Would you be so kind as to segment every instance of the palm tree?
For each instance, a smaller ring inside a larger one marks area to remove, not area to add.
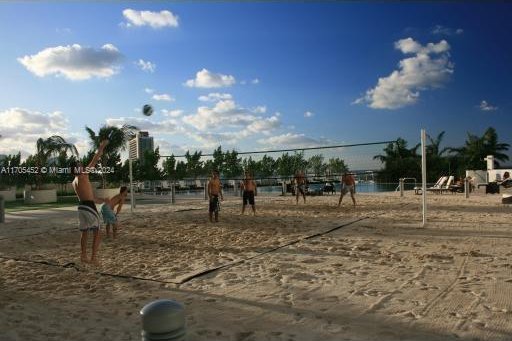
[[[417,177],[421,172],[419,158],[417,151],[420,145],[418,144],[411,149],[407,148],[407,141],[399,137],[396,142],[390,143],[384,148],[385,155],[380,154],[373,157],[374,159],[378,159],[384,164],[384,168],[379,172],[379,176],[393,182],[402,177]]]
[[[429,140],[429,144],[426,147],[427,161],[428,177],[428,181],[433,181],[439,178],[440,175],[451,175],[453,168],[453,163],[458,164],[449,157],[445,157],[445,153],[452,149],[448,147],[441,149],[440,146],[445,134],[445,131],[440,132],[435,139],[431,136],[427,134],[427,139]]]
[[[64,152],[70,151],[74,155],[78,155],[78,152],[76,148],[73,144],[69,143],[63,138],[57,134],[46,139],[40,138],[36,141],[36,154],[34,155],[34,159],[36,166],[40,168],[48,165],[48,162],[51,157],[55,157]],[[42,185],[43,179],[42,174],[36,174],[36,189],[40,190]]]
[[[445,130],[438,134],[438,135],[435,140],[429,135],[427,133],[427,137],[430,143],[426,148],[427,154],[430,154],[431,156],[438,157],[442,157],[446,152],[450,150],[450,148],[446,147],[441,150],[440,149],[440,145],[443,139],[445,132]]]
[[[103,125],[97,133],[87,126],[85,128],[90,138],[93,149],[97,150],[102,140],[108,139],[109,143],[105,148],[102,158],[100,160],[100,164],[108,166],[115,167],[120,159],[119,153],[127,148],[128,141],[135,137],[136,132],[138,128],[131,125],[124,125],[120,128],[113,126]],[[106,188],[106,178],[104,174],[101,174],[102,178],[103,188]],[[106,176],[113,176],[113,173],[110,173]]]
[[[485,163],[484,158],[488,155],[493,155],[499,168],[499,161],[503,162],[509,160],[508,156],[502,152],[509,150],[508,149],[510,145],[506,143],[498,143],[498,138],[495,128],[489,127],[484,133],[482,137],[469,133],[464,146],[459,148],[450,148],[450,151],[455,152],[457,157],[462,160],[462,166],[466,169],[485,169]]]

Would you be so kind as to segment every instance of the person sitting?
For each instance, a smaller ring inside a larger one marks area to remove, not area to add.
[[[503,174],[502,182],[501,180],[500,185],[504,187],[504,188],[508,188],[512,187],[512,179],[510,177],[510,173],[508,171]]]
[[[323,188],[323,192],[332,193],[330,194],[335,194],[335,188],[332,182],[326,182]]]
[[[460,193],[464,191],[464,178],[460,177],[455,183],[455,184],[450,186],[450,191],[452,192],[456,192]]]

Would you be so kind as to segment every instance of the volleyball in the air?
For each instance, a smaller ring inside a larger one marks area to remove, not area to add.
[[[142,113],[146,116],[151,116],[153,112],[153,109],[151,105],[147,104],[145,104],[142,109]]]

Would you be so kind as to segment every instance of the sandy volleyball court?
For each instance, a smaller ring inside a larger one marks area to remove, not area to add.
[[[499,196],[475,195],[468,199],[460,194],[429,195],[429,226],[420,229],[421,214],[420,197],[409,193],[403,199],[396,193],[382,194],[358,194],[358,208],[352,208],[350,198],[345,198],[343,208],[337,209],[337,197],[331,196],[308,198],[308,204],[295,206],[293,197],[257,197],[258,216],[240,216],[240,199],[229,198],[222,206],[220,223],[207,223],[206,201],[194,201],[173,205],[142,205],[131,215],[127,209],[122,216],[124,227],[117,242],[103,240],[101,247],[101,267],[79,265],[79,235],[73,213],[66,209],[57,210],[44,219],[28,219],[29,213],[8,216],[9,222],[0,227],[0,340],[140,340],[140,308],[155,299],[170,298],[185,303],[189,340],[512,340],[512,207],[502,204]]]

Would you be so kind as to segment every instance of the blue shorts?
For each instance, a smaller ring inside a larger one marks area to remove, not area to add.
[[[113,224],[117,223],[117,218],[115,214],[108,204],[103,204],[101,207],[101,212],[105,224]]]

